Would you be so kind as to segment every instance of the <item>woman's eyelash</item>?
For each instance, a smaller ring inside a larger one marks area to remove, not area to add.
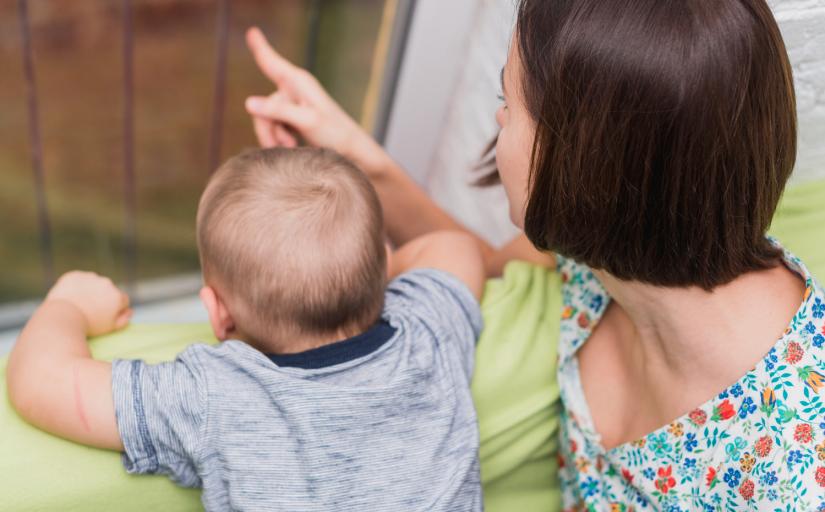
[[[500,101],[504,102],[505,101],[505,97],[501,94],[498,94],[497,97]]]

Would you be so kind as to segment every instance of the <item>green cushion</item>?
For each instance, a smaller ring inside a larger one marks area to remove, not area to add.
[[[552,367],[556,359],[554,335],[558,330],[560,296],[558,278],[555,273],[520,262],[509,265],[503,278],[489,281],[483,306],[486,327],[478,345],[475,381],[473,386],[480,418],[482,474],[487,492],[488,510],[550,510],[558,509],[558,485],[555,480],[558,392]],[[42,432],[24,423],[11,408],[5,392],[5,360],[0,367],[0,432],[0,492],[4,510],[48,510],[77,511],[104,510],[134,511],[153,510],[175,511],[200,510],[199,492],[177,487],[164,477],[128,476],[122,468],[118,454],[77,445]],[[138,358],[153,362],[171,359],[190,343],[206,340],[215,343],[214,338],[207,324],[136,324],[123,331],[90,341],[92,354],[99,359]]]
[[[478,345],[473,391],[479,416],[481,439],[480,453],[486,508],[490,511],[554,511],[560,509],[556,465],[559,394],[555,380],[556,342],[560,312],[560,280],[554,272],[516,261],[507,266],[503,278],[488,281],[482,308],[486,326]],[[109,510],[129,511],[158,510],[170,511],[201,510],[198,491],[179,488],[163,477],[133,477],[125,474],[117,454],[76,445],[39,431],[25,424],[10,407],[5,392],[5,361],[0,362],[0,476],[0,494],[3,510],[51,510],[74,511]],[[825,275],[825,180],[788,189],[770,231],[809,266],[815,276]],[[141,358],[151,362],[170,359],[187,345],[198,340],[215,340],[206,324],[171,324],[167,325],[133,325],[125,331],[90,341],[93,354],[100,359]]]

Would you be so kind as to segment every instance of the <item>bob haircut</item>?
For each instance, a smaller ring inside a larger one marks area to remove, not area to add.
[[[776,266],[781,252],[764,237],[796,158],[796,110],[791,68],[777,24],[765,0],[521,0],[516,30],[525,106],[537,124],[531,159],[530,188],[524,223],[526,235],[539,249],[551,250],[622,279],[673,287],[698,286],[708,291],[750,271]]]

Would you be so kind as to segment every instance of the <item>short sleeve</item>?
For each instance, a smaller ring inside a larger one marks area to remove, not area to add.
[[[112,368],[112,384],[117,426],[124,446],[123,463],[128,473],[135,474],[163,474],[184,487],[201,487],[201,482],[196,470],[201,432],[206,410],[207,387],[191,346],[174,361],[151,365],[138,360],[114,360]]]
[[[401,275],[392,281],[387,289],[385,310],[392,314],[414,318],[438,338],[453,339],[459,351],[469,377],[472,372],[475,344],[480,334],[483,324],[479,303],[465,284],[449,273],[434,269],[417,269]]]

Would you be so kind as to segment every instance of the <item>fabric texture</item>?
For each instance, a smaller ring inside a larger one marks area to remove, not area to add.
[[[470,391],[475,344],[483,324],[478,303],[463,283],[445,272],[422,268],[399,276],[387,288],[382,316],[396,331],[389,341],[361,357],[320,368],[279,367],[263,353],[240,341],[226,341],[217,346],[196,344],[189,347],[172,362],[149,365],[137,360],[114,360],[112,384],[119,431],[125,447],[124,463],[129,473],[166,475],[184,487],[203,487],[202,500],[206,510],[292,511],[361,510],[480,511],[482,507],[478,454],[478,426]],[[353,339],[314,350],[326,354],[330,348],[347,346]]]
[[[566,509],[617,510],[652,509],[673,511],[762,509],[825,510],[825,365],[825,291],[795,255],[784,252],[784,264],[806,283],[802,302],[783,335],[756,366],[714,398],[642,438],[608,450],[602,449],[579,378],[577,351],[585,343],[606,310],[611,299],[588,267],[560,258],[564,307],[559,346],[559,383],[565,408],[562,414],[562,487]]]

